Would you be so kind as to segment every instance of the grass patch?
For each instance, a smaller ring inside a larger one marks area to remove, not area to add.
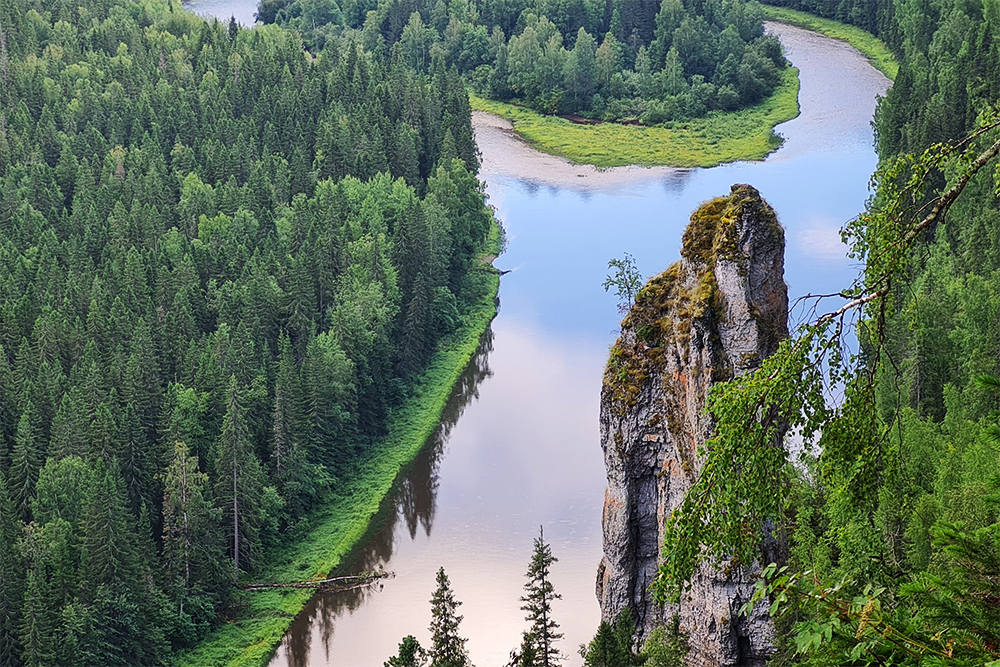
[[[289,543],[266,555],[267,564],[253,578],[261,582],[289,582],[321,577],[337,568],[341,561],[366,535],[399,476],[406,471],[433,433],[456,383],[478,347],[480,339],[495,316],[499,276],[491,270],[485,277],[487,289],[466,317],[465,323],[435,354],[428,367],[413,387],[409,400],[391,417],[387,436],[368,452],[328,502],[309,517],[309,527]],[[311,590],[277,589],[273,591],[236,593],[234,603],[249,605],[240,609],[234,620],[217,628],[195,648],[179,654],[173,662],[179,667],[257,667],[266,665],[294,618],[313,594]],[[483,258],[484,262],[500,251],[500,227],[494,224]]]
[[[772,96],[758,104],[736,112],[713,112],[704,118],[652,127],[607,123],[583,126],[555,116],[548,116],[520,106],[469,96],[473,109],[498,115],[512,122],[516,132],[538,150],[563,157],[575,163],[590,164],[604,168],[628,165],[692,167],[712,167],[724,163],[745,160],[761,160],[781,145],[781,139],[773,131],[774,126],[798,116],[798,70],[790,67],[783,72],[782,81]]]
[[[865,56],[873,66],[892,80],[895,80],[899,66],[895,57],[886,44],[873,35],[860,28],[792,9],[767,5],[762,5],[766,19],[800,27],[837,39],[845,41]]]

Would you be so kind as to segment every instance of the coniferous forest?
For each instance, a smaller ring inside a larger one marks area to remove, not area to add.
[[[702,117],[713,110],[732,111],[758,102],[774,92],[786,63],[778,38],[764,35],[762,10],[756,2],[710,0],[657,2],[650,0],[487,0],[483,2],[394,0],[390,2],[318,0],[262,0],[257,14],[263,22],[277,22],[301,31],[309,43],[318,47],[338,35],[358,33],[367,50],[377,53],[393,52],[396,44],[405,62],[424,72],[440,61],[464,73],[475,91],[498,101],[513,100],[548,114],[576,114],[607,121],[635,120],[651,124]]]
[[[927,3],[918,0],[817,2],[778,1],[773,3],[856,25],[879,36],[898,55],[900,72],[876,112],[874,125],[881,164],[869,208],[841,232],[863,264],[861,278],[843,295],[854,300],[860,349],[854,357],[836,339],[851,328],[838,316],[813,321],[752,378],[720,393],[712,409],[721,422],[715,452],[724,457],[768,432],[740,427],[740,408],[774,409],[816,444],[799,469],[778,469],[742,458],[725,459],[725,481],[709,493],[723,505],[738,498],[746,517],[772,517],[788,531],[790,559],[767,570],[759,594],[778,618],[779,650],[771,664],[848,665],[994,665],[1000,656],[1000,617],[997,605],[1000,575],[1000,356],[1000,169],[997,165],[1000,92],[1000,6],[993,0]],[[663,599],[674,597],[694,561],[684,549],[699,543],[706,553],[740,552],[744,539],[718,524],[716,535],[694,533],[713,524],[711,518],[694,512],[671,523],[658,584]],[[838,388],[840,405],[815,401],[824,381]],[[767,492],[753,490],[764,479],[772,480]]]
[[[0,665],[151,665],[167,662],[173,649],[193,644],[214,624],[240,572],[250,572],[328,492],[352,474],[352,464],[385,429],[387,414],[406,398],[410,381],[486,289],[477,260],[493,219],[480,186],[464,83],[442,66],[423,73],[346,41],[328,41],[321,52],[307,53],[296,33],[275,28],[250,31],[200,19],[173,2],[117,0],[0,1],[0,447]]]
[[[197,18],[173,0],[0,0],[0,665],[155,665],[200,642],[233,601],[233,583],[253,571],[352,476],[438,347],[454,333],[489,287],[479,260],[493,221],[478,175],[467,90],[552,113],[659,124],[742,108],[772,94],[786,63],[778,40],[763,34],[761,7],[736,0],[383,0],[263,0],[256,30]],[[777,664],[981,665],[1000,660],[1000,216],[996,154],[975,166],[1000,131],[1000,3],[996,0],[791,0],[775,3],[859,26],[881,38],[899,58],[900,72],[874,118],[881,170],[869,209],[845,229],[864,274],[849,296],[859,300],[857,357],[826,356],[842,329],[807,328],[760,376],[719,392],[717,456],[774,433],[726,427],[726,410],[741,417],[768,406],[814,437],[816,446],[799,467],[728,459],[710,498],[786,529],[790,547],[786,570],[770,569],[760,589],[778,616]],[[714,530],[711,513],[675,519],[657,586],[667,600],[706,553],[747,554],[751,531]],[[587,665],[679,665],[687,648],[678,627],[662,628],[644,648],[635,645],[628,615],[602,626],[583,654]],[[453,593],[442,569],[435,604],[459,640]],[[817,367],[832,368],[842,403],[817,401]],[[514,656],[527,667],[538,663],[540,630],[531,629]],[[408,637],[393,664],[420,663],[422,648]],[[923,216],[960,180],[964,189],[924,225]]]

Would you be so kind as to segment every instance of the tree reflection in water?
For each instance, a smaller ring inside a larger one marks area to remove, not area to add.
[[[441,423],[432,435],[429,443],[416,458],[412,466],[385,501],[369,533],[358,548],[344,560],[345,565],[330,574],[334,576],[371,571],[381,566],[391,570],[389,562],[393,553],[397,525],[403,520],[411,539],[415,539],[419,528],[430,537],[439,483],[440,462],[451,431],[469,404],[478,397],[478,386],[492,374],[488,364],[488,357],[493,348],[493,331],[488,328],[468,365],[461,375],[443,412]],[[334,632],[336,619],[359,608],[370,595],[377,594],[379,588],[361,588],[337,593],[316,594],[295,619],[282,641],[289,667],[304,667],[308,665],[312,636],[311,627],[318,623],[327,657]]]

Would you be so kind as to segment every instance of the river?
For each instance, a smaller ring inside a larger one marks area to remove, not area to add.
[[[800,117],[778,127],[785,145],[763,162],[730,164],[711,169],[629,168],[599,171],[540,154],[521,142],[496,118],[478,114],[474,119],[488,195],[507,231],[510,246],[495,265],[512,271],[501,280],[500,312],[453,395],[441,429],[386,504],[383,520],[349,566],[355,571],[382,565],[396,574],[378,590],[316,596],[294,621],[270,667],[378,667],[395,652],[401,637],[412,633],[426,647],[435,570],[444,565],[465,617],[460,627],[473,662],[480,667],[501,667],[526,627],[519,601],[534,538],[542,525],[557,561],[551,577],[561,597],[552,610],[564,636],[560,643],[569,667],[582,664],[576,649],[593,635],[599,621],[594,579],[601,554],[601,511],[605,481],[598,429],[598,407],[603,367],[619,326],[615,298],[602,289],[609,259],[630,252],[647,278],[679,258],[680,237],[691,212],[704,200],[728,193],[732,183],[751,183],[774,208],[787,233],[786,274],[790,297],[840,291],[858,270],[847,258],[837,230],[865,207],[869,178],[876,165],[871,124],[876,96],[884,93],[890,82],[846,44],[787,26],[768,24],[785,46],[787,58],[801,71]],[[255,3],[239,0],[193,0],[187,5],[197,12],[252,25]]]

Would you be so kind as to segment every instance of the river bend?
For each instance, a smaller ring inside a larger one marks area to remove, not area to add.
[[[562,599],[554,603],[554,615],[565,636],[561,643],[569,667],[582,664],[576,648],[591,637],[599,621],[594,579],[601,554],[601,511],[605,481],[598,429],[599,396],[603,366],[619,325],[614,298],[601,288],[610,258],[632,253],[646,277],[661,271],[679,257],[680,238],[690,213],[705,199],[727,194],[733,182],[751,183],[774,208],[786,231],[786,279],[792,301],[805,294],[839,292],[858,270],[847,258],[837,230],[864,207],[876,162],[871,124],[877,98],[890,82],[847,44],[789,26],[767,24],[784,44],[787,57],[800,71],[800,116],[776,128],[786,143],[763,162],[729,164],[710,169],[624,168],[602,171],[538,153],[516,137],[498,118],[477,114],[474,121],[488,195],[508,233],[509,247],[495,265],[512,271],[501,279],[499,314],[454,393],[440,430],[386,504],[383,520],[355,555],[352,571],[382,565],[396,574],[379,590],[319,595],[299,614],[271,662],[271,667],[377,667],[393,654],[401,637],[412,633],[426,647],[434,574],[440,565],[447,570],[464,616],[461,628],[473,662],[481,667],[503,666],[526,626],[519,602],[533,539],[541,524],[559,562],[552,569],[553,582]],[[197,12],[251,24],[256,3],[245,0],[193,0],[186,5]]]

